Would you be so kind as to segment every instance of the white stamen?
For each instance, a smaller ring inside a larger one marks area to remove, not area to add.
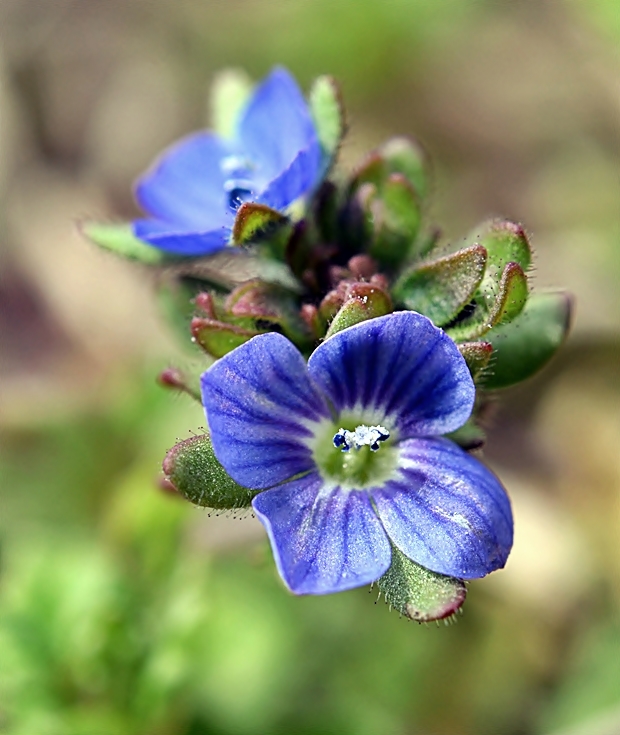
[[[334,446],[344,452],[349,451],[352,447],[357,450],[366,445],[370,447],[371,451],[377,451],[380,447],[379,442],[385,441],[390,435],[389,431],[384,427],[379,425],[374,426],[358,425],[353,433],[341,427],[335,435],[333,441]]]

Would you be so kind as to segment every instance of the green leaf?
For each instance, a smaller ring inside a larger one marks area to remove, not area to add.
[[[124,223],[120,224],[89,222],[79,223],[79,229],[84,236],[103,249],[113,252],[125,258],[149,265],[158,265],[167,263],[178,259],[140,240],[134,236],[131,223]]]
[[[480,246],[474,246],[405,272],[394,285],[393,292],[395,298],[409,309],[414,310],[429,317],[435,324],[440,326],[448,323],[470,302],[483,278],[486,262],[486,250]]]
[[[249,507],[256,492],[237,484],[227,473],[215,456],[209,434],[191,437],[177,444],[167,453],[162,466],[165,475],[172,483],[177,491],[188,500],[198,506],[216,509],[232,509]]]
[[[328,166],[335,155],[344,135],[346,127],[344,109],[339,88],[334,78],[330,76],[321,76],[315,80],[310,92],[309,99],[310,110],[317,132],[320,143],[327,160]]]
[[[215,77],[210,90],[210,112],[212,129],[224,138],[231,138],[235,136],[237,121],[243,108],[252,92],[253,86],[252,80],[241,70],[231,68],[220,71]]]
[[[536,294],[531,295],[522,313],[510,323],[498,326],[489,333],[488,338],[494,349],[494,357],[491,370],[483,382],[484,387],[490,389],[503,388],[521,381],[533,375],[549,361],[564,342],[570,327],[572,300],[568,294],[561,292]]]
[[[406,617],[421,623],[447,618],[454,614],[464,603],[466,595],[466,587],[462,580],[433,572],[417,564],[405,556],[396,547],[392,546],[392,559],[390,568],[377,582],[379,588],[384,595],[387,603]]]

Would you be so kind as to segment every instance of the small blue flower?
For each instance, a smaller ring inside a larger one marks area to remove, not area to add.
[[[307,362],[287,339],[276,333],[257,336],[221,359],[202,375],[202,394],[216,455],[231,477],[244,486],[262,491],[253,500],[253,508],[268,532],[278,569],[289,588],[296,594],[324,594],[348,589],[377,580],[390,566],[392,544],[417,563],[436,572],[465,579],[481,577],[504,565],[512,544],[513,524],[509,500],[499,481],[484,465],[441,435],[461,427],[472,411],[475,389],[467,367],[454,342],[425,317],[413,312],[399,312],[366,321],[342,331],[320,344]]]
[[[210,254],[227,246],[237,210],[245,202],[256,202],[283,212],[294,202],[314,189],[322,175],[321,148],[309,109],[296,82],[286,70],[277,67],[256,89],[239,117],[235,136],[229,141],[208,130],[190,135],[169,148],[136,184],[136,199],[151,218],[133,221],[134,236],[160,249],[176,255],[199,256]]]

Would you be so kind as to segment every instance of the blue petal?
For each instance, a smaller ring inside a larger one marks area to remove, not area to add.
[[[373,509],[367,493],[358,491],[344,491],[339,488],[325,488],[317,473],[312,474],[259,494],[253,501],[253,507],[268,533],[279,573],[291,591],[297,594],[326,594],[345,590],[371,583],[380,577],[389,567],[391,556],[390,544]]]
[[[275,332],[255,337],[218,360],[201,378],[202,395],[216,456],[234,480],[247,487],[257,489],[271,487],[313,467],[311,452],[306,443],[312,435],[311,424],[329,416],[325,402],[311,384],[303,357],[290,341]]]
[[[188,229],[205,231],[215,229],[226,222],[227,207],[224,185],[226,176],[220,165],[223,158],[231,154],[229,147],[216,135],[206,132],[200,132],[187,137],[167,149],[148,172],[138,180],[135,191],[138,202],[145,210],[156,218],[178,225],[180,229]]]
[[[311,191],[319,178],[320,172],[321,150],[317,140],[314,145],[300,152],[288,168],[269,185],[259,198],[259,202],[277,210],[283,210],[301,196]]]
[[[159,220],[136,220],[133,224],[134,236],[160,249],[175,255],[196,257],[211,254],[226,247],[231,230],[224,227],[208,232],[174,232],[172,226]]]
[[[379,516],[391,540],[406,556],[435,572],[466,579],[481,577],[504,566],[513,542],[513,523],[510,503],[505,491],[496,476],[480,462],[446,439],[411,439],[400,444],[401,458],[399,478],[387,482],[383,487],[370,489]]]
[[[428,435],[439,435],[455,430],[465,423],[473,407],[475,388],[466,364],[453,341],[427,318],[414,312],[404,311],[366,321],[338,333],[321,344],[311,356],[308,363],[311,376],[333,404],[337,411],[347,408],[373,411],[373,422],[384,416],[390,428],[398,427],[400,438]]]
[[[306,101],[292,76],[283,68],[276,68],[263,83],[258,86],[240,118],[238,126],[239,145],[257,167],[254,176],[259,190],[263,189],[282,172],[290,166],[299,152],[308,148],[317,137],[316,132]]]

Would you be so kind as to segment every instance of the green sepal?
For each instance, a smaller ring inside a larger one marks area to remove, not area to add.
[[[167,452],[162,465],[165,476],[182,496],[194,504],[203,507],[221,510],[246,508],[250,506],[252,498],[256,495],[256,491],[244,487],[236,483],[227,473],[215,456],[209,434],[191,437],[177,444]]]
[[[403,174],[393,173],[387,179],[375,198],[370,200],[370,212],[374,230],[374,237],[368,252],[378,263],[391,270],[397,269],[409,255],[411,247],[415,242],[420,229],[422,216],[419,198],[413,186]]]
[[[565,292],[535,294],[531,295],[522,313],[510,323],[498,326],[489,333],[488,338],[494,349],[494,359],[490,370],[483,380],[483,386],[488,389],[499,389],[515,384],[533,375],[549,361],[564,342],[569,331],[572,311],[572,298]]]
[[[488,280],[486,274],[471,303],[464,308],[472,312],[457,316],[454,322],[445,326],[445,330],[454,341],[468,341],[477,339],[498,325],[514,319],[524,308],[528,295],[528,288],[527,277],[519,264],[510,262],[506,265],[499,281]]]
[[[311,215],[317,229],[319,240],[326,243],[339,241],[341,233],[340,228],[341,224],[340,220],[342,215],[340,207],[340,192],[337,186],[331,181],[325,179],[314,194],[312,200],[312,208]]]
[[[521,266],[516,263],[511,262],[506,265],[502,275],[499,287],[499,292],[491,316],[491,321],[493,326],[512,321],[524,309],[528,296],[528,287],[527,278]]]
[[[309,95],[309,106],[324,157],[324,168],[328,169],[336,154],[346,130],[345,113],[339,88],[334,78],[326,75],[317,78],[314,82]]]
[[[219,358],[243,344],[253,337],[266,332],[268,330],[261,330],[224,322],[216,319],[196,317],[191,322],[191,333],[194,340],[201,347],[212,357]]]
[[[234,245],[241,246],[260,241],[267,245],[268,250],[279,259],[282,259],[286,243],[291,230],[290,220],[279,212],[261,204],[246,202],[238,209],[235,219],[232,232],[232,241]]]
[[[526,234],[522,226],[511,221],[495,219],[483,223],[473,230],[466,238],[466,245],[480,244],[487,250],[487,270],[485,278],[497,282],[508,263],[517,263],[525,273],[531,265],[532,253]]]
[[[385,182],[392,174],[399,174],[405,177],[414,189],[421,200],[428,194],[428,165],[427,158],[420,146],[413,140],[403,137],[396,137],[387,141],[377,149],[370,153],[354,173],[352,181],[353,189],[364,183],[374,183],[380,190]]]
[[[214,78],[210,91],[209,101],[211,126],[216,133],[225,138],[234,138],[236,134],[236,129],[240,114],[248,100],[254,86],[252,80],[241,70],[231,68],[220,71]]]
[[[390,173],[399,173],[405,176],[415,189],[420,198],[425,198],[428,193],[429,185],[428,159],[423,150],[416,141],[405,137],[396,137],[390,139],[379,148],[380,154],[385,162]]]
[[[381,216],[380,206],[381,206],[377,188],[374,183],[366,182],[351,193],[344,206],[343,227],[345,242],[353,244],[355,253],[368,251],[373,244],[377,224],[376,218]]]
[[[331,322],[325,336],[326,339],[340,331],[363,321],[391,313],[393,309],[391,299],[385,291],[368,283],[357,283],[350,288],[347,299],[338,311]]]
[[[471,300],[483,278],[486,262],[486,250],[483,246],[475,245],[468,248],[405,272],[394,285],[393,292],[395,299],[403,304],[409,309],[414,310],[429,317],[436,325],[441,326],[451,321]]]
[[[377,582],[379,588],[388,604],[409,619],[422,623],[451,617],[462,605],[466,597],[466,587],[462,580],[430,571],[409,559],[393,545],[391,567]]]
[[[80,232],[89,240],[100,247],[130,260],[136,261],[148,265],[161,265],[180,259],[169,255],[163,251],[140,240],[133,235],[132,223],[102,223],[86,221],[78,224]]]
[[[244,327],[255,328],[261,331],[275,328],[283,333],[298,345],[303,345],[310,340],[310,335],[300,316],[297,296],[281,285],[267,282],[257,279],[253,279],[237,286],[226,298],[221,316],[224,321]]]
[[[459,351],[465,360],[470,371],[473,380],[476,381],[484,372],[488,367],[493,351],[493,347],[490,342],[482,341],[476,342],[466,342],[458,345]]]
[[[486,433],[476,422],[476,418],[470,417],[466,423],[458,429],[444,436],[449,439],[468,452],[483,447],[486,441]]]

